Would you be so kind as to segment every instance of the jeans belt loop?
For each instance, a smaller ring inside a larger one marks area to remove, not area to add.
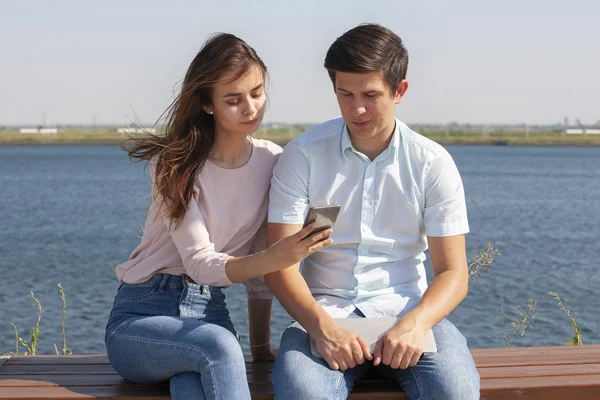
[[[167,274],[163,274],[163,275],[159,284],[158,292],[164,292],[169,280],[171,276],[172,275]]]

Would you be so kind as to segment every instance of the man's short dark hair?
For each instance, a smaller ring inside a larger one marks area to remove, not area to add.
[[[389,29],[377,24],[362,24],[339,36],[330,47],[326,55],[324,64],[335,87],[335,71],[356,73],[373,72],[381,72],[385,81],[390,85],[393,95],[402,80],[406,78],[408,63],[408,53],[400,37]]]

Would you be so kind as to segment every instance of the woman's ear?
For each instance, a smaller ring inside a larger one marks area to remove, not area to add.
[[[212,115],[213,113],[213,111],[211,107],[209,106],[203,106],[203,109],[205,113]]]

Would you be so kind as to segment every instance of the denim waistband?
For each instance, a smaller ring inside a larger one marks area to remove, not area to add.
[[[185,274],[183,275],[159,274],[154,274],[151,278],[144,282],[135,285],[141,286],[145,286],[156,287],[157,291],[161,292],[167,290],[181,290],[185,287],[186,283],[196,283],[192,278]],[[205,285],[199,285],[207,290],[209,289],[213,291],[221,291],[220,287]]]

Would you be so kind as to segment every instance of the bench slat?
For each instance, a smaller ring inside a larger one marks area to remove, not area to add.
[[[523,399],[538,399],[551,400],[565,398],[572,400],[600,399],[600,345],[573,346],[479,349],[471,349],[481,377],[482,399],[492,400]],[[0,399],[42,399],[47,398],[80,399],[109,398],[127,400],[168,400],[168,385],[137,385],[126,381],[115,372],[105,355],[81,355],[77,356],[14,356],[0,368]],[[408,399],[394,383],[370,373],[364,378],[358,381],[350,399],[355,400],[378,399]],[[248,378],[254,400],[273,400],[271,385],[272,362],[251,362],[250,356],[246,355]]]
[[[146,400],[169,399],[168,385],[144,385],[139,387],[125,386],[87,387],[26,387],[10,388],[0,391],[0,399],[17,399],[22,400],[29,399],[33,400],[46,399],[84,399],[88,400],[95,397],[102,398],[114,398],[125,397],[129,400]]]

